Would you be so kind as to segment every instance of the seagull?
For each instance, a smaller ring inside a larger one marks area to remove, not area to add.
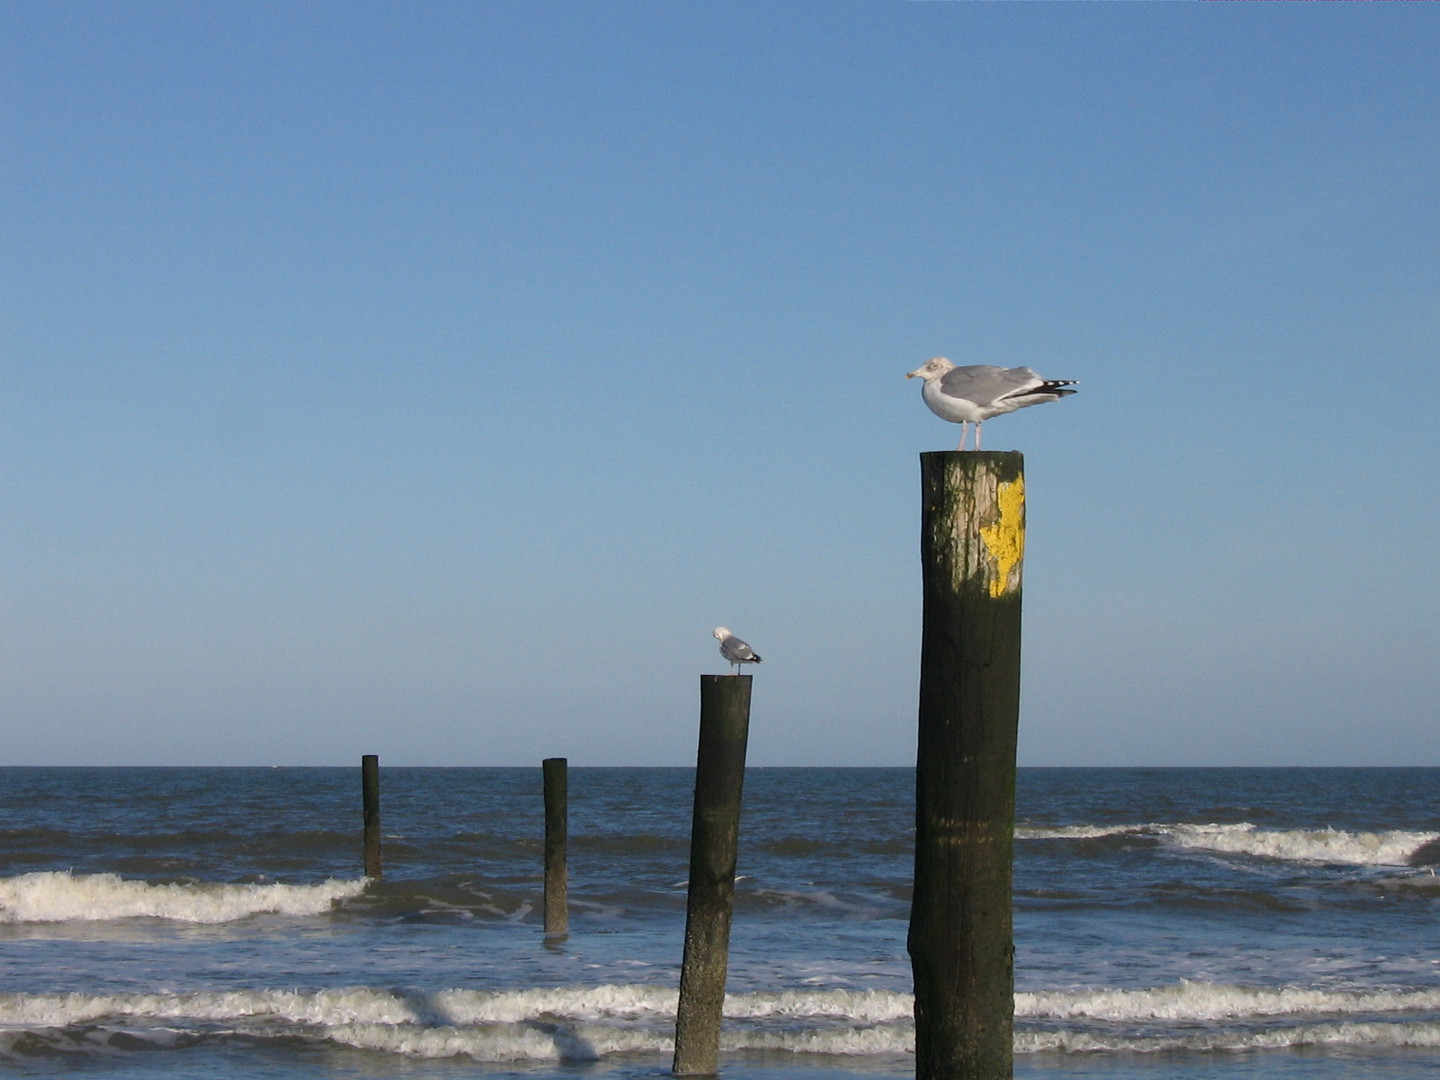
[[[1045,380],[1028,367],[1006,368],[990,365],[957,366],[944,357],[934,357],[919,368],[908,373],[907,378],[923,378],[922,397],[930,410],[946,421],[961,423],[959,450],[965,450],[967,425],[974,424],[974,450],[980,450],[980,426],[986,419],[1031,405],[1057,400],[1077,391],[1063,388],[1075,384],[1076,380]]]
[[[763,660],[747,643],[736,637],[726,627],[717,627],[712,634],[720,643],[720,653],[732,666],[732,674],[738,674],[740,665],[746,663],[759,663]]]

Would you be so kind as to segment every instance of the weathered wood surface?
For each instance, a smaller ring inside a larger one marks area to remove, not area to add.
[[[547,758],[542,763],[545,832],[544,837],[544,880],[543,909],[544,931],[549,937],[568,933],[568,873],[567,858],[568,836],[568,761],[564,758]]]
[[[363,861],[365,877],[380,879],[382,874],[379,792],[379,771],[377,755],[362,755],[362,764]]]
[[[707,675],[701,677],[701,717],[696,776],[686,926],[680,986],[673,1071],[674,1075],[712,1075],[716,1073],[727,969],[750,706],[752,677],[747,675]]]
[[[1021,583],[1025,528],[1023,458],[1014,452],[949,452],[922,454],[922,567],[924,606],[921,655],[914,894],[908,942],[915,980],[916,1080],[994,1080],[1013,1076],[1013,992],[1012,868],[1015,767],[1020,675]]]

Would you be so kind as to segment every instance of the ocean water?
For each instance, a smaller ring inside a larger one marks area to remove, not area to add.
[[[0,1074],[117,1078],[653,1078],[668,1074],[684,925],[691,769],[570,769],[571,933],[547,942],[540,925],[541,771],[534,769],[382,769],[383,880],[365,881],[360,866],[360,769],[0,768]],[[1228,1078],[1440,1077],[1440,838],[1440,769],[1026,769],[1019,774],[1015,885],[1017,1077]],[[912,852],[912,769],[751,769],[746,788],[721,1068],[724,1076],[800,1080],[914,1075],[911,976],[905,948]]]

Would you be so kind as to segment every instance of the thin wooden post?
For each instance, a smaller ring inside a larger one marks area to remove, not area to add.
[[[362,793],[364,830],[363,834],[364,868],[366,877],[377,879],[382,878],[379,796],[379,778],[378,755],[362,755]]]
[[[1013,993],[1012,861],[1020,670],[1021,577],[1025,524],[1023,457],[1015,452],[922,453],[922,567],[924,604],[920,671],[915,872],[908,946],[915,980],[916,1080],[1006,1080],[1013,1076]]]
[[[568,763],[566,758],[547,758],[542,761],[545,824],[543,916],[545,933],[551,937],[568,933],[568,881],[567,858],[568,822]]]
[[[700,731],[696,774],[685,939],[679,994],[673,1074],[678,1075],[714,1075],[717,1071],[720,1032],[725,991],[752,682],[750,675],[702,675]]]

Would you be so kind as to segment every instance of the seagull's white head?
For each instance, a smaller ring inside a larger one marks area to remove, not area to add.
[[[906,378],[920,377],[927,380],[940,377],[954,368],[954,364],[944,357],[934,357],[915,370],[907,373]]]
[[[717,639],[722,641],[732,636],[731,632],[726,627],[718,627],[713,631],[713,636]]]

